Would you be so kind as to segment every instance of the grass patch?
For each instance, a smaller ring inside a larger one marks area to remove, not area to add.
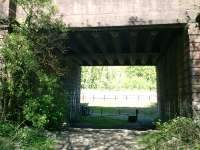
[[[54,143],[53,139],[48,138],[44,133],[43,135],[44,131],[42,130],[35,129],[29,128],[19,128],[15,125],[8,123],[0,122],[0,149],[3,150],[13,150],[17,148],[17,149],[28,150],[53,150],[54,148]]]
[[[99,117],[88,116],[84,117],[81,117],[80,121],[82,122],[80,123],[86,123],[94,127],[99,128],[111,128],[120,127],[127,124],[129,122],[126,120],[115,119],[108,117]]]
[[[152,106],[144,108],[130,107],[97,107],[91,106],[90,109],[92,113],[96,113],[101,114],[102,111],[102,114],[115,114],[117,115],[122,114],[135,115],[136,111],[136,109],[139,110],[139,115],[141,116],[145,116],[153,118],[157,118],[158,117],[157,108],[156,104],[153,104]]]

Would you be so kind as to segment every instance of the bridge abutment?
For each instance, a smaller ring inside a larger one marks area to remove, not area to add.
[[[188,69],[190,69],[191,73],[189,77],[190,81],[191,90],[189,94],[191,99],[190,98],[190,102],[192,105],[193,111],[193,115],[196,116],[195,114],[200,114],[200,31],[198,26],[197,28],[197,24],[193,23],[194,24],[189,24],[188,32],[189,36],[189,42],[188,59],[189,65]]]
[[[158,85],[157,83],[158,95],[158,100],[160,116],[161,120],[165,121],[171,118],[172,118],[178,114],[178,106],[177,108],[178,103],[177,96],[178,98],[177,91],[177,69],[176,71],[177,64],[176,66],[177,58],[176,49],[177,45],[176,42],[177,44],[176,38],[168,47],[167,51],[164,52],[160,58],[157,67],[157,79]]]
[[[161,57],[159,62],[157,66],[158,80],[158,100],[160,115],[163,121],[167,120],[179,115],[184,116],[195,116],[200,114],[200,33],[199,29],[195,23],[188,23],[185,29],[174,41],[171,45],[166,53]]]
[[[66,94],[68,99],[66,101],[68,102],[68,106],[65,108],[69,110],[67,115],[67,119],[68,117],[71,122],[76,121],[79,115],[80,107],[80,88],[81,72],[81,68],[80,66],[76,64],[72,64],[67,67],[67,72],[63,79],[64,85],[65,88],[67,92]]]
[[[157,69],[157,74],[158,102],[161,119],[166,120],[170,119],[178,115],[189,116],[195,113],[200,113],[200,32],[195,23],[187,23],[194,22],[198,9],[199,1],[187,1],[174,0],[173,2],[156,0],[150,1],[143,0],[135,2],[128,0],[121,0],[111,1],[101,0],[97,1],[89,0],[56,0],[58,6],[60,15],[63,16],[63,21],[70,27],[79,29],[74,34],[70,45],[72,56],[79,64],[69,65],[68,72],[63,79],[68,96],[69,102],[69,117],[71,121],[78,117],[80,105],[80,77],[81,65],[140,65],[156,65]],[[15,17],[20,20],[20,13],[8,11],[7,8],[16,8],[16,6],[12,5],[12,1],[6,0],[5,4],[1,3],[0,8],[5,8],[6,15],[11,19]],[[0,41],[1,43],[2,32],[0,28]],[[185,29],[181,28],[185,25]],[[5,12],[0,12],[1,14]]]

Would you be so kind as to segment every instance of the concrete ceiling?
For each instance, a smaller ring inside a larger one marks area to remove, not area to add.
[[[167,50],[173,41],[177,37],[183,32],[185,25],[183,24],[172,24],[170,25],[160,25],[136,26],[114,27],[95,27],[77,28],[73,28],[70,33],[70,37],[68,42],[68,56],[80,65],[85,66],[99,66],[104,65],[108,66],[119,65],[156,65],[160,58]]]

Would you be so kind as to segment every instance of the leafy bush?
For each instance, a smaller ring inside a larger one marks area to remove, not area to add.
[[[12,150],[16,149],[17,146],[19,148],[17,149],[34,150],[49,150],[54,149],[54,141],[43,134],[45,132],[42,130],[40,130],[28,128],[19,128],[19,126],[8,123],[2,122],[0,122],[0,149],[3,150]]]
[[[2,48],[0,48],[0,55],[4,62],[4,67],[3,65],[0,87],[1,91],[0,100],[2,110],[0,120],[9,120],[21,122],[25,120],[29,121],[32,126],[40,128],[45,127],[57,128],[62,122],[66,121],[67,107],[67,91],[64,90],[63,85],[63,78],[66,74],[67,70],[67,63],[63,62],[64,58],[63,52],[66,48],[67,30],[63,22],[59,19],[54,17],[55,10],[50,0],[35,0],[31,1],[25,0],[18,0],[17,3],[25,10],[26,14],[25,21],[18,25],[12,24],[13,30],[5,39]]]
[[[0,129],[1,133],[0,131],[0,136],[5,137],[6,136],[10,136],[14,134],[15,126],[11,124],[5,123],[0,122]]]
[[[18,131],[17,136],[18,136],[17,141],[20,141],[21,143],[21,149],[28,149],[32,150],[36,149],[40,150],[53,149],[54,145],[54,144],[53,140],[49,139],[43,134],[42,135],[43,131],[39,130],[36,130],[28,128],[22,128]]]
[[[168,122],[166,122],[162,124],[159,122],[157,122],[157,127],[158,131],[151,133],[146,135],[142,138],[141,143],[145,145],[145,149],[152,150],[168,149],[172,150],[183,149],[196,149],[200,148],[200,128],[197,122],[196,123],[193,119],[184,117],[178,117]]]

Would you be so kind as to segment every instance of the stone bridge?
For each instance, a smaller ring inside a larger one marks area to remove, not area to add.
[[[67,26],[71,28],[69,44],[66,50],[70,53],[66,56],[73,63],[70,74],[65,78],[66,88],[70,89],[74,93],[79,94],[80,82],[80,76],[81,66],[96,66],[103,65],[107,66],[122,65],[128,65],[132,66],[137,65],[152,65],[157,67],[157,87],[160,116],[162,120],[167,120],[177,115],[193,115],[193,110],[200,111],[200,32],[195,21],[195,19],[198,13],[200,4],[200,0],[124,0],[54,0],[59,10],[58,16],[62,16],[63,20]],[[73,119],[78,112],[80,99],[76,98],[71,101],[72,106],[71,113]],[[9,7],[9,2],[0,0],[0,9]],[[21,18],[20,12],[17,8],[17,19]],[[12,14],[12,11],[8,11],[7,15]],[[14,6],[10,1],[10,8]]]

